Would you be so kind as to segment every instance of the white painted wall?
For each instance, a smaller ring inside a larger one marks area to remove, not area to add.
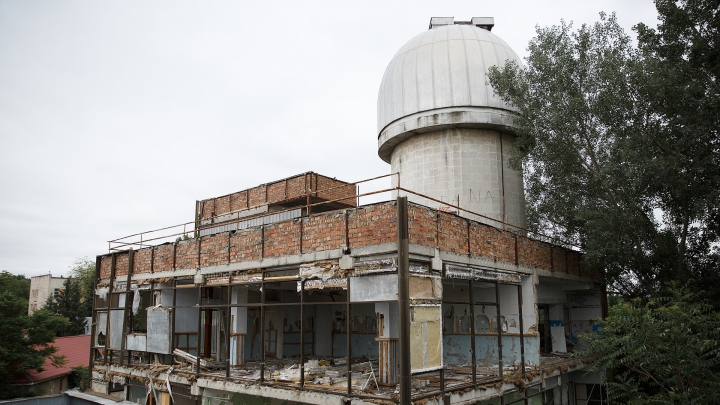
[[[563,309],[563,304],[555,304],[549,306],[549,316],[552,345],[552,350],[555,352],[567,352],[565,337],[565,333]]]
[[[393,173],[400,172],[400,186],[456,206],[459,198],[460,207],[493,218],[506,221],[525,228],[524,196],[522,177],[521,173],[510,168],[508,162],[509,151],[514,143],[514,137],[493,130],[469,128],[456,128],[415,135],[396,146],[391,157],[391,169]],[[438,209],[442,204],[408,193],[408,200]],[[461,215],[498,227],[503,227],[497,222],[468,214],[461,213]]]
[[[30,294],[28,308],[28,315],[30,315],[36,310],[42,309],[44,307],[48,297],[54,295],[55,289],[62,290],[66,278],[52,277],[50,274],[46,275],[31,277]]]
[[[390,338],[399,338],[399,325],[398,321],[399,317],[398,301],[391,301],[389,302],[379,302],[375,303],[375,310],[377,314],[382,314],[384,320],[383,325],[384,334],[377,337]]]

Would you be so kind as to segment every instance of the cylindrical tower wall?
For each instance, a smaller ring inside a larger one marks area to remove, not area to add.
[[[514,136],[494,130],[475,128],[452,128],[416,135],[407,139],[395,147],[391,156],[392,173],[400,173],[400,186],[452,205],[458,205],[464,209],[523,228],[525,227],[523,180],[520,172],[511,168],[508,163],[508,153],[514,142]],[[443,204],[409,193],[402,193],[411,201],[434,208],[443,208]],[[500,228],[505,227],[502,223],[460,211],[460,215]]]

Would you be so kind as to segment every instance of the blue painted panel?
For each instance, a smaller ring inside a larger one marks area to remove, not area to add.
[[[471,340],[470,335],[443,335],[443,361],[445,365],[452,366],[471,365]]]
[[[374,334],[351,334],[351,354],[353,358],[357,357],[378,358],[379,352],[379,348],[378,343],[374,340],[377,336]],[[333,341],[333,353],[334,357],[343,357],[347,355],[346,346],[346,334],[334,334]]]

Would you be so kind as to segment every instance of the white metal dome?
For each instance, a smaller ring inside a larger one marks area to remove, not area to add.
[[[487,77],[487,70],[494,65],[502,65],[509,59],[521,65],[521,61],[513,50],[500,38],[488,30],[469,23],[455,24],[451,18],[445,25],[431,24],[431,28],[407,42],[395,55],[386,69],[378,94],[378,136],[380,157],[388,163],[395,146],[415,133],[429,132],[449,127],[475,127],[509,131],[512,125],[511,108],[493,93]]]

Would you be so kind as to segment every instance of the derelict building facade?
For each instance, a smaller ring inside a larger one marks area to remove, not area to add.
[[[97,257],[91,357],[93,389],[141,403],[232,404],[411,404],[588,404],[599,395],[598,378],[582,371],[592,360],[567,355],[580,334],[594,331],[595,320],[604,315],[605,301],[601,278],[583,268],[580,252],[531,235],[525,230],[524,201],[521,173],[509,168],[507,154],[513,144],[512,109],[494,97],[485,77],[489,67],[519,58],[492,31],[493,19],[476,18],[464,23],[450,18],[433,18],[429,30],[412,39],[397,53],[386,70],[378,100],[379,157],[390,163],[389,188],[359,194],[360,182],[348,183],[310,172],[227,195],[196,202],[193,222],[111,241],[109,253]],[[359,204],[368,194],[392,192],[391,201]]]

